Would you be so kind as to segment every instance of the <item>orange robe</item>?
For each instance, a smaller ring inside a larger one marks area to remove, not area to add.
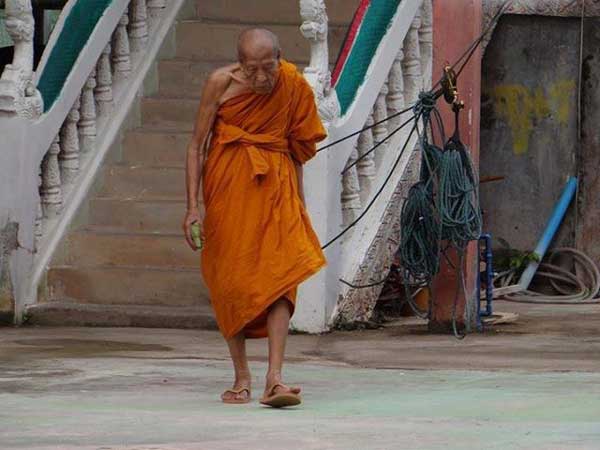
[[[224,101],[217,113],[208,155],[205,161],[202,186],[206,213],[204,222],[205,244],[201,252],[202,273],[209,292],[219,329],[226,339],[242,331],[247,338],[266,337],[267,307],[283,296],[289,300],[290,312],[294,313],[298,285],[327,264],[321,247],[299,195],[297,175],[292,157],[303,164],[316,154],[316,142],[323,140],[326,134],[317,112],[312,89],[293,64],[282,60],[279,76],[273,91],[266,96],[247,92]]]

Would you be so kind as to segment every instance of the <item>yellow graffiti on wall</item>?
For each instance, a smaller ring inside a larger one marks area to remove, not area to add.
[[[533,130],[536,121],[551,116],[555,117],[560,126],[567,126],[571,114],[573,99],[576,89],[576,84],[574,80],[559,80],[548,87],[547,91],[540,86],[534,90],[519,84],[503,85],[496,86],[492,92],[495,110],[508,124],[513,134],[513,150],[515,154],[519,155],[527,153],[530,135]]]

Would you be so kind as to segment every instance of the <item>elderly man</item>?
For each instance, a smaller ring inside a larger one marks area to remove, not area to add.
[[[244,31],[238,41],[239,62],[216,70],[210,75],[203,89],[193,134],[187,153],[187,212],[182,226],[190,248],[197,250],[190,232],[193,223],[201,224],[201,235],[204,243],[201,254],[202,274],[210,292],[211,302],[219,328],[227,342],[235,370],[235,383],[220,396],[225,403],[247,403],[251,397],[251,377],[246,355],[245,339],[268,337],[269,363],[264,392],[260,402],[273,407],[289,406],[301,403],[300,389],[282,384],[282,365],[290,318],[294,312],[298,284],[317,272],[326,262],[305,208],[302,179],[302,165],[316,154],[316,143],[327,135],[318,116],[311,88],[293,64],[281,59],[278,38],[268,30],[255,28]],[[198,192],[201,184],[205,213],[201,215],[198,205]]]

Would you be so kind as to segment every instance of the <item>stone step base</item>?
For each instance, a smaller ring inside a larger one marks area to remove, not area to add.
[[[217,326],[211,308],[206,306],[198,307],[172,307],[125,305],[108,305],[86,304],[64,301],[54,301],[32,305],[26,308],[26,325],[67,326],[129,327],[203,329],[216,330]]]

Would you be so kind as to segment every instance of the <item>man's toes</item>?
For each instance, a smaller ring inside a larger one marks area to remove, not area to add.
[[[247,391],[245,390],[236,394],[235,400],[244,400],[248,399],[248,395],[249,395]]]
[[[274,393],[281,393],[290,392],[294,394],[298,394],[301,392],[301,388],[297,387],[292,387],[285,385],[281,386],[281,385],[276,387]]]

